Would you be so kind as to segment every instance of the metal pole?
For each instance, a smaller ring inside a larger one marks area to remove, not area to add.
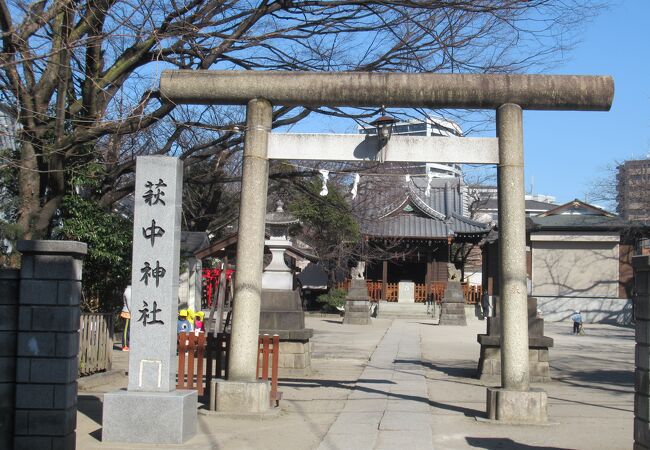
[[[501,375],[502,387],[506,389],[526,391],[529,387],[528,329],[527,304],[525,218],[524,165],[522,108],[518,105],[512,104],[504,104],[497,109],[496,119],[499,144],[498,191],[500,288],[501,338]]]
[[[236,264],[237,270],[235,281],[235,297],[233,307],[231,343],[229,366],[229,380],[238,381],[253,381],[257,379],[256,369],[258,354],[258,343],[264,244],[268,177],[268,162],[267,155],[268,135],[271,129],[272,117],[272,105],[265,99],[253,99],[247,103],[247,127],[244,147],[239,226]]]

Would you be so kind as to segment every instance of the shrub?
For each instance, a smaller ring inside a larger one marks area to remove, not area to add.
[[[337,307],[342,307],[344,306],[347,293],[344,289],[331,289],[328,293],[318,296],[317,301],[323,305],[322,308],[325,312],[326,311],[338,312]]]

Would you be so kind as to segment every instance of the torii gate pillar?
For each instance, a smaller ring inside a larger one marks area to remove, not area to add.
[[[237,251],[235,285],[229,363],[229,380],[214,380],[211,391],[215,397],[216,411],[229,412],[253,412],[260,413],[268,410],[270,405],[268,380],[257,380],[258,341],[260,316],[268,177],[268,136],[271,129],[272,115],[272,106],[268,101],[261,99],[253,99],[247,103],[247,128],[244,145],[241,193],[240,202],[239,237]]]
[[[499,153],[498,175],[498,194],[500,278],[501,344],[501,388],[488,388],[487,401],[487,415],[489,419],[510,423],[531,423],[547,421],[547,393],[540,389],[530,389],[529,382],[528,331],[526,271],[524,164],[523,137],[523,116],[521,107],[515,104],[504,104],[497,109],[496,116]]]

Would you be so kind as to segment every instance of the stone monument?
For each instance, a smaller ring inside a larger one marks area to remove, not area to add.
[[[408,303],[412,304],[415,303],[415,283],[410,281],[400,281],[398,284],[398,303]]]
[[[537,317],[537,298],[528,296],[528,314],[529,374],[531,382],[550,382],[549,348],[553,346],[553,339],[548,337],[544,336],[544,319]],[[491,382],[500,380],[501,373],[500,314],[499,302],[496,301],[496,316],[487,318],[487,334],[477,334],[477,340],[481,346],[478,367],[478,376],[481,380]]]
[[[345,312],[343,323],[345,324],[366,325],[371,324],[369,306],[369,299],[366,280],[364,279],[365,263],[361,261],[352,270],[351,283],[346,297]]]
[[[452,263],[448,263],[448,279],[447,284],[443,298],[441,302],[441,309],[439,325],[445,325],[466,326],[465,301],[462,288],[460,281],[460,273]]]
[[[180,229],[182,194],[182,162],[176,158],[159,156],[137,157],[136,172],[132,273],[132,295],[128,390],[104,394],[102,441],[109,442],[167,444],[183,444],[197,432],[197,392],[193,390],[175,390],[177,341],[176,326],[177,321],[180,245]]]
[[[286,250],[292,247],[292,243],[287,237],[289,226],[299,222],[292,214],[284,211],[282,200],[277,200],[275,211],[266,214],[266,227],[270,237],[264,242],[271,252],[272,258],[262,274],[262,291],[260,317],[260,334],[280,335],[279,367],[281,376],[303,376],[311,373],[311,347],[310,340],[314,330],[305,328],[305,318],[299,291],[293,288],[293,274],[291,270],[286,264],[284,258]]]

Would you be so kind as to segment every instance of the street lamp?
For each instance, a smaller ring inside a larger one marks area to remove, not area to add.
[[[392,134],[393,126],[397,121],[394,117],[386,114],[384,106],[381,107],[380,117],[369,124],[376,128],[378,139],[378,147],[379,161],[384,163],[385,157],[382,150],[388,142]]]

